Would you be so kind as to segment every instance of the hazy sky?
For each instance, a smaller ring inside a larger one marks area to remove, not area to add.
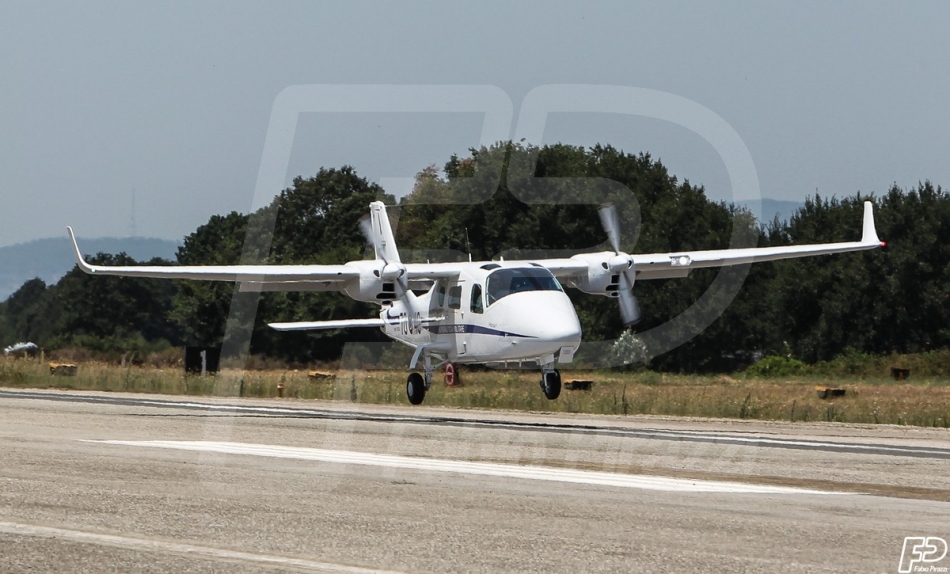
[[[757,167],[763,197],[800,200],[817,189],[824,195],[885,191],[893,182],[906,187],[927,179],[948,187],[950,177],[950,2],[747,2],[741,3],[675,2],[397,3],[367,2],[49,2],[0,0],[0,246],[63,233],[67,223],[86,236],[128,236],[134,187],[138,235],[179,239],[216,213],[250,209],[273,103],[283,89],[295,84],[375,84],[494,85],[508,96],[516,123],[521,102],[532,89],[547,84],[599,84],[659,90],[694,101],[721,116],[745,142]],[[478,144],[482,123],[480,114],[324,113],[300,116],[287,177],[313,174],[322,166],[349,164],[371,179],[407,176]],[[733,197],[725,168],[711,145],[685,128],[660,120],[600,114],[564,113],[550,116],[543,141],[590,145],[598,141],[661,158],[674,175],[705,186],[713,199]]]

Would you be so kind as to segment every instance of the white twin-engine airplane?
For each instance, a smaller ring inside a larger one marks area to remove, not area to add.
[[[384,203],[372,202],[369,217],[363,219],[360,226],[375,250],[376,259],[355,261],[340,265],[150,266],[112,267],[89,265],[83,258],[71,228],[67,228],[79,267],[88,274],[240,282],[245,290],[278,291],[341,291],[356,300],[381,304],[379,318],[269,324],[272,328],[283,331],[378,327],[388,336],[415,349],[408,369],[416,369],[421,359],[424,375],[411,371],[406,386],[409,403],[421,404],[431,384],[434,368],[476,363],[537,362],[541,368],[541,387],[548,400],[559,397],[562,382],[555,364],[570,363],[582,340],[579,319],[561,283],[587,293],[617,298],[625,326],[634,325],[642,316],[632,288],[636,280],[686,277],[692,269],[726,266],[816,255],[866,250],[883,246],[876,233],[871,202],[865,202],[862,238],[859,242],[632,255],[619,251],[619,221],[613,204],[600,207],[600,217],[614,251],[579,254],[569,258],[526,261],[492,261],[421,264],[401,262]],[[416,296],[413,289],[426,291]]]

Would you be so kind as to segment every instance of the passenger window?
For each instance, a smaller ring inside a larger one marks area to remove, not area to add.
[[[461,286],[454,286],[449,289],[448,294],[449,307],[452,309],[461,309],[461,293],[462,289]]]
[[[477,284],[473,286],[471,296],[471,311],[474,313],[483,313],[482,295],[482,291],[481,286]]]
[[[440,285],[437,292],[437,301],[440,308],[444,307],[445,302],[446,290],[444,285]]]

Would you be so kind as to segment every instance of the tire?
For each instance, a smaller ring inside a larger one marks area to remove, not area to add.
[[[561,390],[561,378],[558,370],[554,370],[542,373],[542,389],[546,398],[550,400],[554,400],[558,398]]]
[[[407,395],[409,402],[414,405],[418,405],[422,403],[425,397],[426,392],[425,383],[422,375],[416,372],[414,372],[409,374],[406,387]]]

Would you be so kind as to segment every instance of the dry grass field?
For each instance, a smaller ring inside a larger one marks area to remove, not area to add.
[[[438,377],[427,396],[424,404],[455,407],[632,415],[644,414],[798,421],[826,421],[950,427],[950,380],[942,376],[919,377],[899,382],[883,377],[801,375],[779,378],[669,375],[646,371],[635,373],[609,371],[563,372],[564,382],[576,379],[594,381],[591,391],[564,389],[556,402],[545,399],[538,386],[539,375],[532,371],[466,370],[462,371],[464,386],[449,388]],[[190,395],[278,397],[278,385],[283,385],[283,396],[291,398],[405,405],[405,370],[335,370],[329,378],[311,379],[305,371],[281,370],[225,370],[214,376],[185,376],[180,369],[149,366],[121,366],[90,362],[79,363],[76,376],[51,376],[47,361],[35,359],[0,360],[0,386],[19,388],[52,388]],[[846,396],[820,399],[815,386],[832,386],[846,389]]]

